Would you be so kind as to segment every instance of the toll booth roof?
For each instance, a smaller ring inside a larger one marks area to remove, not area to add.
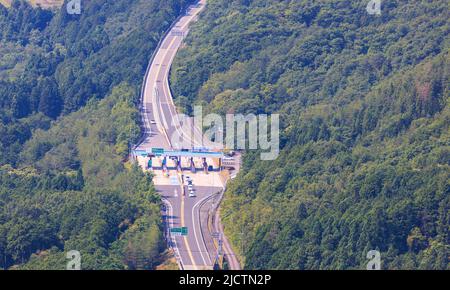
[[[206,152],[184,151],[167,151],[155,153],[152,153],[152,150],[133,150],[133,155],[147,156],[147,154],[154,154],[158,156],[167,157],[171,156],[184,157],[189,157],[208,158],[223,158],[224,154],[221,152]]]

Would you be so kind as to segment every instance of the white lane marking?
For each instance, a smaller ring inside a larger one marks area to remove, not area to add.
[[[166,129],[168,128],[168,124],[163,110],[162,108],[162,104],[160,100],[160,97],[159,90],[156,85],[155,88],[155,90],[156,100],[159,105],[161,114],[162,115],[163,125]]]
[[[169,110],[174,117],[175,115],[176,123],[174,126],[177,132],[185,141],[189,141],[190,144],[194,143],[194,146],[203,146],[202,133],[200,133],[200,138],[196,138],[195,131],[200,132],[199,130],[193,121],[194,120],[190,121],[194,132],[189,132],[192,138],[188,138],[181,129],[181,122],[179,118],[178,114],[176,114],[175,106],[173,101],[173,97],[170,90],[168,81],[169,75],[169,70],[165,70],[163,89],[164,95],[170,102],[172,106],[168,105]],[[168,63],[170,68],[176,55],[176,52],[170,56]],[[193,135],[192,137],[192,133],[194,133]],[[200,141],[196,140],[199,139]]]
[[[205,6],[201,0],[197,8],[192,8],[189,10],[194,10],[194,14],[193,12],[190,18],[189,15],[182,17],[179,22],[174,26],[179,28],[182,23],[181,30],[184,31],[184,29],[197,15],[197,14],[201,12]],[[169,50],[164,49],[166,42],[171,38],[167,37],[163,40],[160,49],[155,56],[152,68],[158,64],[158,59],[161,55],[161,53],[165,53],[162,59],[163,61]],[[149,77],[145,85],[144,91],[147,92],[148,88],[151,83],[151,77]],[[152,102],[152,107],[154,110],[154,118],[159,117],[159,113],[158,110],[155,110],[154,102]],[[151,133],[151,127],[148,123],[148,116],[144,113],[145,122]],[[143,107],[145,107],[145,101],[147,98],[148,93],[144,93],[144,102]],[[161,131],[160,122],[158,122],[157,127]],[[176,38],[169,43],[170,47]],[[158,77],[160,69],[159,69],[156,76]],[[151,70],[148,76],[152,75]],[[187,22],[183,25],[184,20]],[[159,68],[163,67],[160,64]],[[170,140],[166,140],[169,142],[170,146]],[[170,100],[173,102],[173,99]],[[166,138],[168,137],[166,134]],[[170,105],[169,108],[170,110]]]
[[[173,101],[173,97],[170,90],[168,81],[169,75],[169,70],[165,71],[163,88],[165,95],[169,97],[168,98],[173,106],[169,106],[169,110],[171,111],[172,115],[175,115],[178,125],[179,126],[175,125],[176,130],[180,135],[180,131],[178,131],[178,127],[181,127],[181,123],[179,119],[178,114],[176,114],[175,106]],[[192,140],[188,139],[190,140],[185,139],[183,132],[181,132],[181,136],[183,136],[183,139],[187,141],[193,142],[195,146],[203,146],[203,142],[202,133],[200,133],[200,138],[196,137],[195,132],[199,133],[200,131],[193,121],[192,122],[192,127],[194,130],[194,134]],[[176,55],[176,53],[175,53],[170,56],[169,62],[168,60],[169,68],[171,65]],[[186,30],[186,35],[188,32],[188,30]],[[198,138],[201,141],[197,141]],[[180,44],[181,46],[181,41]]]
[[[169,208],[170,221],[168,221],[169,225],[169,236],[172,240],[176,254],[179,258],[179,262],[182,269],[184,264],[177,245],[176,239],[171,235],[170,230],[173,226],[173,208],[169,200],[162,198],[163,201]],[[152,74],[150,70],[145,86],[145,90],[143,104],[143,108],[147,109],[145,100],[148,99],[148,87],[152,88],[151,76]],[[155,118],[159,117],[160,112],[156,109],[158,105],[154,102],[156,97],[153,93],[151,96],[153,113]],[[164,44],[162,44],[160,49],[155,56],[154,63],[160,57],[160,53],[164,53],[163,61],[169,50],[165,50],[165,53],[162,48]],[[182,28],[189,24],[190,21],[201,11],[203,7],[199,7],[201,8],[197,11],[186,24],[184,24]],[[146,113],[144,113],[144,117],[146,125],[151,129],[148,121],[148,117]],[[194,227],[194,232],[197,244],[199,246],[198,239],[196,233],[195,226]],[[162,123],[158,122],[157,126],[160,131],[159,125]],[[203,254],[201,253],[203,261],[206,263],[204,259]],[[160,71],[157,71],[156,77],[158,76]],[[164,43],[168,38],[162,41]],[[166,140],[168,141],[170,147],[170,140]],[[159,70],[160,68],[163,66],[159,66]],[[173,41],[169,44],[171,45]],[[194,264],[196,262],[192,261]],[[170,100],[173,102],[173,99]],[[155,80],[156,83],[157,78]]]
[[[169,208],[170,223],[168,218],[169,227],[168,232],[169,230],[169,238],[171,239],[174,246],[175,253],[178,258],[181,268],[183,268],[184,262],[183,264],[182,256],[181,256],[177,245],[176,238],[170,233],[170,229],[173,228],[173,208],[169,200],[162,198],[163,201]]]
[[[173,98],[170,92],[170,89],[167,89],[169,85],[168,84],[168,76],[169,70],[166,70],[164,76],[165,81],[163,86],[163,90],[165,90],[169,92],[166,96],[170,96],[170,100],[173,105]],[[174,126],[177,132],[181,136],[182,136],[185,141],[193,141],[195,145],[202,145],[202,141],[204,140],[200,140],[201,143],[196,142],[195,133],[194,136],[194,140],[186,139],[185,138],[185,134],[179,130],[177,125]],[[190,21],[189,19],[188,21],[189,17],[186,17],[186,23],[182,26],[180,30],[184,31],[185,27],[190,24],[190,23],[197,14],[201,12],[202,8],[201,6],[196,13],[190,17]],[[181,123],[179,120],[178,115],[171,106],[168,106],[173,117],[174,114],[179,124]],[[170,57],[168,64],[168,67],[170,67],[176,54],[176,52],[171,55],[169,55]],[[157,79],[158,79],[161,72],[161,67],[163,66],[160,66],[157,72]],[[163,63],[165,58],[166,58],[168,53],[168,49],[167,49],[163,57]],[[172,47],[172,44],[175,42],[176,38],[175,38],[170,42],[169,47]],[[181,44],[181,41],[180,44],[175,50],[178,50],[178,49]],[[184,22],[183,21],[184,16],[180,21],[180,22]],[[166,127],[167,129],[167,125],[166,123]],[[197,127],[197,131],[199,130]],[[164,112],[161,113],[164,114]]]
[[[153,102],[152,104],[152,108],[154,112],[154,114],[153,114],[155,119],[157,123],[157,127],[159,131],[161,131],[160,126],[161,122],[158,110],[155,110],[154,105],[153,107]],[[154,88],[153,93],[153,98],[152,100],[157,98],[157,95],[158,93],[156,88]]]
[[[209,265],[212,263],[208,264],[206,261],[204,257],[203,252],[207,252],[206,245],[203,243],[199,243],[199,242],[196,229],[195,224],[194,218],[195,216],[194,212],[196,207],[201,203],[211,197],[213,195],[210,195],[205,197],[196,203],[192,209],[192,221],[195,239],[198,247],[200,251],[201,256],[204,263],[204,265]],[[199,245],[203,245],[205,251],[203,251],[202,247]],[[199,221],[200,219],[200,212],[199,214]],[[200,221],[198,224],[200,225]],[[208,257],[209,259],[209,254]]]
[[[180,185],[179,181],[177,176],[172,175],[171,177],[170,175],[170,181],[171,185],[176,185],[174,186]]]

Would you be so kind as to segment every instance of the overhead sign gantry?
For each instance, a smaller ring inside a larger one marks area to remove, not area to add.
[[[135,156],[150,157],[148,156],[169,157],[173,156],[184,157],[188,157],[209,158],[223,158],[226,156],[222,152],[202,151],[181,150],[181,151],[166,150],[162,148],[152,148],[149,150],[133,150],[132,153]]]

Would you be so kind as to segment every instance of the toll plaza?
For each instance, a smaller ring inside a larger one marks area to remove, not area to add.
[[[140,163],[144,170],[158,170],[167,171],[171,170],[184,171],[190,171],[193,173],[200,171],[207,173],[211,171],[221,171],[223,168],[222,160],[226,157],[222,152],[215,152],[204,150],[199,151],[193,150],[179,150],[181,151],[166,150],[162,148],[151,148],[144,150],[133,150],[132,155],[135,160],[139,159],[144,160]]]

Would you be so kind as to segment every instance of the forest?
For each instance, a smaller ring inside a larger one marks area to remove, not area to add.
[[[276,161],[260,161],[258,152],[246,150],[240,174],[228,186],[221,212],[226,234],[246,269],[365,269],[368,262],[366,255],[371,250],[381,251],[381,269],[450,269],[450,140],[449,135],[450,113],[450,63],[449,13],[447,1],[382,1],[382,15],[371,15],[366,12],[367,1],[320,0],[316,1],[212,0],[186,39],[186,45],[177,55],[170,76],[176,103],[190,113],[194,105],[202,105],[207,112],[226,113],[279,113],[281,121],[281,153]]]
[[[97,0],[85,1],[81,15],[68,15],[64,6],[56,11],[33,8],[27,1],[15,0],[8,9],[0,4],[0,252],[0,269],[65,269],[68,261],[65,254],[73,249],[81,252],[83,269],[154,269],[161,261],[161,256],[165,249],[162,238],[161,203],[152,183],[152,177],[126,161],[131,145],[140,135],[138,107],[140,87],[147,64],[162,35],[176,18],[192,1],[182,0],[129,1],[125,0],[107,1]]]
[[[450,30],[448,1],[383,0],[381,16],[366,13],[367,0],[344,1],[338,0],[208,0],[208,6],[193,26],[175,60],[169,79],[177,105],[189,113],[195,105],[203,105],[205,113],[278,113],[281,121],[281,151],[276,161],[261,161],[257,151],[244,151],[241,172],[228,186],[221,210],[226,234],[245,269],[366,269],[368,250],[381,251],[382,269],[450,269],[450,107]],[[68,15],[63,7],[53,11],[31,6],[26,0],[14,0],[8,8],[0,6],[0,269],[66,269],[68,251],[80,250],[83,269],[154,269],[160,264],[165,249],[160,211],[161,202],[152,184],[152,177],[126,161],[130,146],[139,136],[139,91],[148,61],[165,30],[193,0],[87,0],[80,15]]]

